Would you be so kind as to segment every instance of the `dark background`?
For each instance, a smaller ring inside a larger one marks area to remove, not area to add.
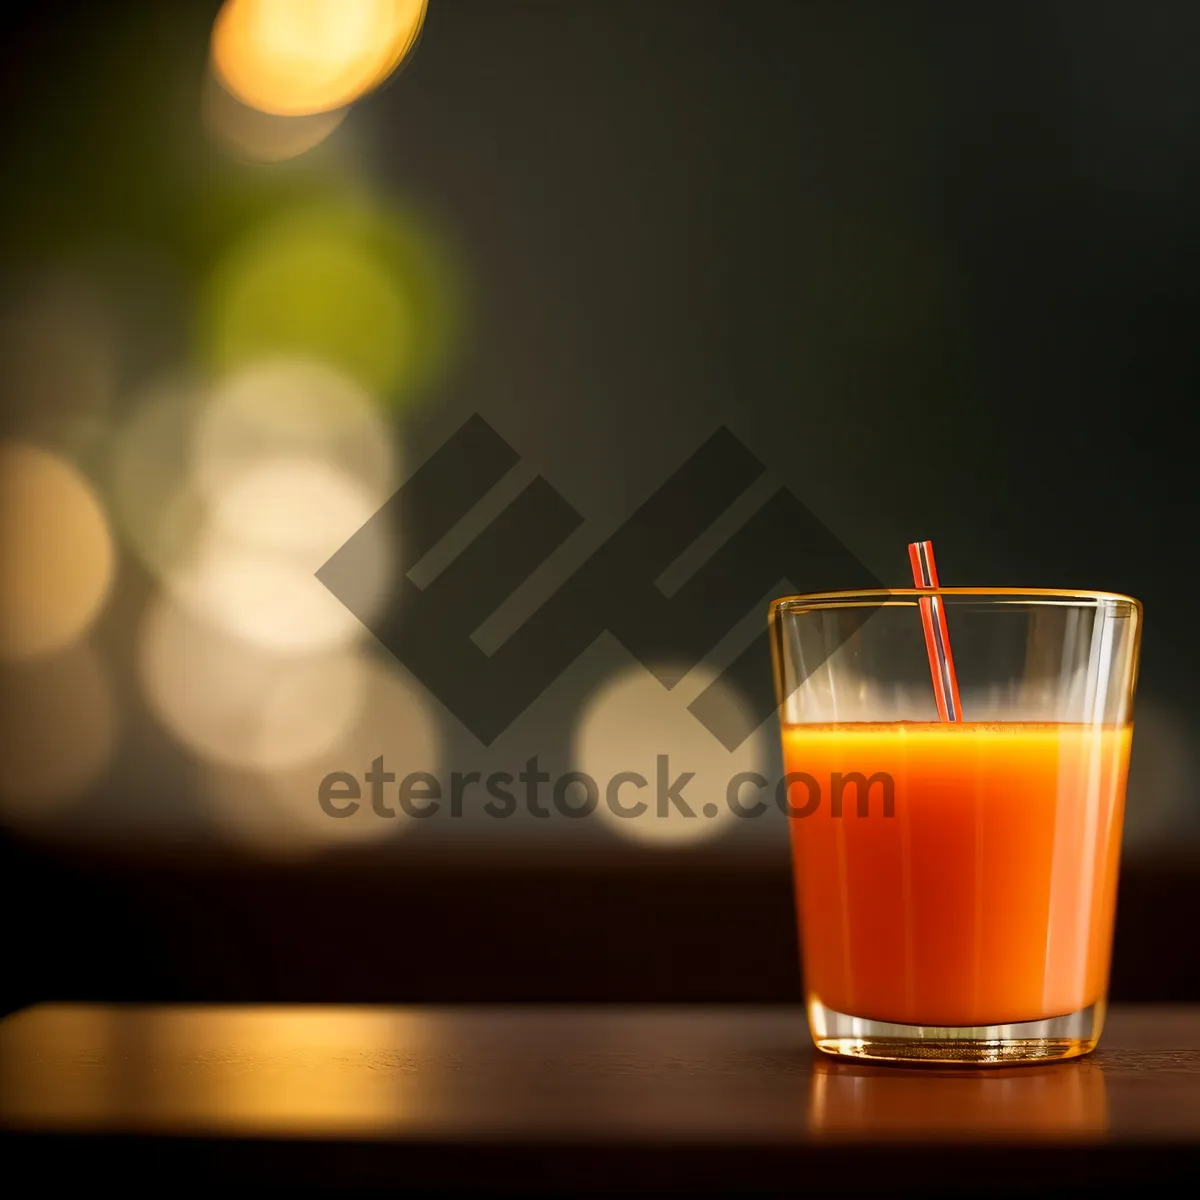
[[[1194,463],[1191,411],[1200,387],[1200,8],[1190,3],[725,3],[673,0],[432,0],[421,45],[402,73],[353,111],[359,168],[376,187],[437,213],[470,285],[470,324],[449,372],[423,405],[396,418],[407,462],[417,464],[478,411],[597,528],[613,527],[719,424],[727,425],[889,585],[906,584],[905,543],[932,536],[946,584],[1098,588],[1136,595],[1147,611],[1113,991],[1114,999],[1200,999],[1200,978],[1179,943],[1200,913],[1200,811],[1195,784]],[[565,852],[536,831],[441,828],[394,846],[287,868],[239,856],[206,833],[182,758],[146,731],[83,802],[71,835],[4,834],[0,874],[9,933],[0,1001],[8,1008],[41,997],[435,1000],[510,999],[786,999],[800,996],[782,826],[696,850],[646,851],[599,833]],[[232,167],[207,147],[193,113],[215,3],[58,3],[4,18],[0,250],[7,275],[104,247],[149,247],[186,292],[202,282],[226,243],[322,167]],[[116,662],[150,585],[134,562],[122,562],[121,586],[99,633]],[[561,752],[562,727],[534,714],[521,740]],[[169,331],[128,367],[133,377],[179,351]],[[468,734],[448,729],[452,753],[474,767]]]

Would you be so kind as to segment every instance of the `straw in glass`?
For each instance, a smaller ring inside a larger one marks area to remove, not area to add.
[[[940,596],[920,597],[919,604],[938,713],[941,721],[962,721],[962,712],[958,686],[945,616],[944,605]],[[920,589],[939,589],[939,584],[932,543],[924,541],[910,544],[908,548],[915,586]]]

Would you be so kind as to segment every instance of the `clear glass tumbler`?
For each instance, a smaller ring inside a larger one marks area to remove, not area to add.
[[[1095,1048],[1104,1020],[1142,611],[1129,597],[1097,592],[962,588],[792,596],[774,602],[770,615],[808,1016],[815,1044],[834,1055],[880,1060],[1007,1064],[1074,1057]],[[939,721],[918,601],[931,595],[942,599],[960,689],[962,721]]]

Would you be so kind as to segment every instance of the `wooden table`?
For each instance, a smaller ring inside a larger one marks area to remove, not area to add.
[[[6,1169],[24,1157],[43,1185],[65,1174],[116,1172],[108,1178],[260,1180],[297,1185],[588,1183],[615,1185],[661,1182],[799,1187],[824,1182],[961,1188],[967,1171],[973,1188],[1147,1181],[1200,1167],[1200,1008],[1126,1008],[1113,1011],[1100,1051],[1066,1064],[985,1071],[868,1066],[825,1059],[809,1049],[802,1011],[790,1008],[413,1008],[40,1005],[0,1022],[0,1120]]]

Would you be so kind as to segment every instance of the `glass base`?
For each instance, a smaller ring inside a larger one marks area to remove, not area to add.
[[[1102,1001],[1070,1014],[1044,1020],[987,1026],[949,1027],[896,1024],[841,1014],[812,999],[808,1007],[810,1028],[816,1047],[826,1053],[851,1059],[899,1063],[923,1063],[980,1066],[1007,1066],[1070,1059],[1089,1053],[1095,1048],[1103,1027],[1105,1006]]]

